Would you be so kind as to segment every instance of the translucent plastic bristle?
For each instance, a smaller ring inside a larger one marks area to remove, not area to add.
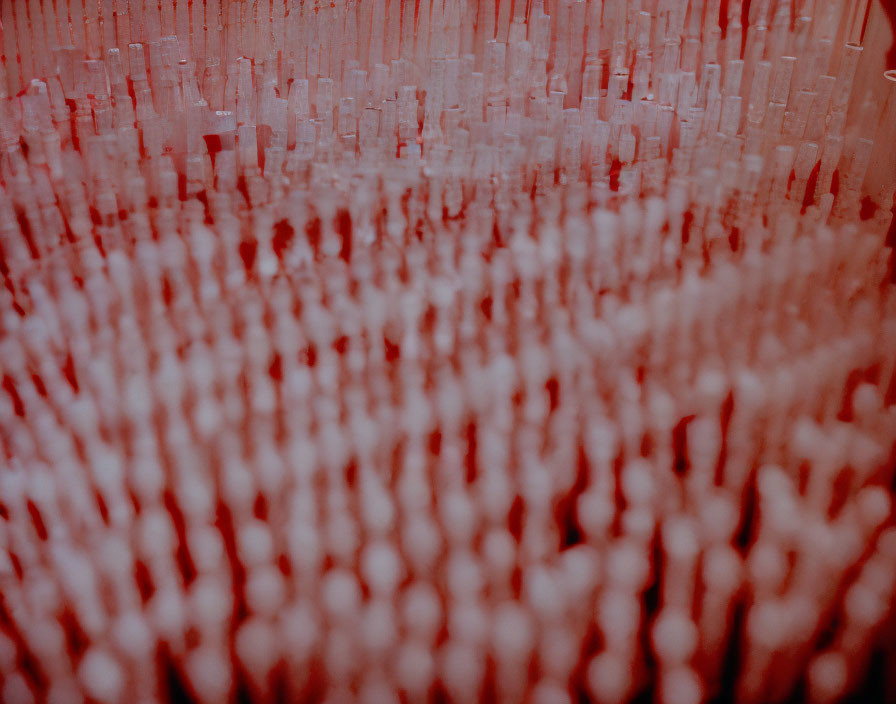
[[[615,703],[652,700],[662,704],[893,701],[895,538],[896,338],[892,219],[896,189],[896,79],[885,67],[886,3],[711,0],[491,0],[312,2],[209,0],[0,0],[0,674],[0,702],[57,704],[180,701]]]

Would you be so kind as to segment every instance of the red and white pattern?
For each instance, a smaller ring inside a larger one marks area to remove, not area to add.
[[[0,85],[0,494],[0,700],[9,704],[166,701],[423,702],[624,702],[646,693],[660,703],[836,701],[860,687],[871,658],[895,651],[896,299],[887,236],[893,208],[896,90],[861,93],[862,47],[846,43],[855,14],[851,4],[721,0],[351,1],[0,0],[4,71]]]

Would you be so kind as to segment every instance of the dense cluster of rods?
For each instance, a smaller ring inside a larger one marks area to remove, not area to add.
[[[3,1],[0,94],[0,697],[6,703],[278,701],[616,703],[650,693],[658,703],[837,701],[860,686],[871,658],[895,651],[896,299],[887,237],[893,203],[896,96],[853,95],[863,47],[847,42],[851,5],[703,0],[501,2],[368,0],[330,3]]]

